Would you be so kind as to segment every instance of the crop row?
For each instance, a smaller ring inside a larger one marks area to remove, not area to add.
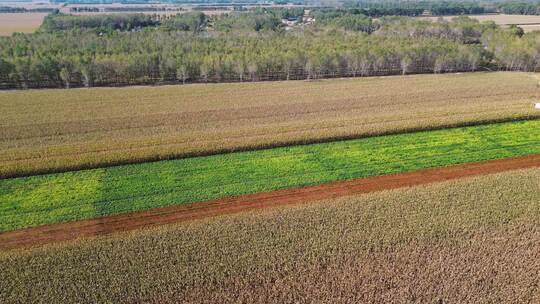
[[[540,117],[540,113],[533,108],[532,103],[538,96],[535,79],[526,73],[474,73],[457,75],[425,75],[312,82],[289,82],[212,85],[169,86],[161,87],[27,91],[5,92],[0,95],[0,178],[4,178],[103,167],[114,165],[199,156],[309,143],[313,143],[442,128]]]

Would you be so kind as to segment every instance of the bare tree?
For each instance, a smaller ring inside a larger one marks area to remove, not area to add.
[[[240,81],[241,82],[243,82],[243,78],[245,71],[245,65],[243,60],[239,60],[235,63],[234,68],[234,72],[238,74]]]
[[[257,65],[253,62],[252,62],[248,64],[247,68],[250,75],[252,81],[255,81],[256,79],[256,74],[258,70],[258,69]]]
[[[180,65],[179,65],[177,69],[176,74],[177,79],[182,80],[182,83],[185,84],[188,77],[188,73],[186,65],[182,64]]]
[[[69,90],[72,78],[72,73],[67,67],[63,67],[60,71],[59,76],[60,74],[60,77],[63,81],[65,85],[65,88]]]
[[[406,55],[401,58],[400,64],[402,72],[402,75],[404,75],[408,72],[410,67],[411,67],[412,63],[412,59],[408,56]]]
[[[209,72],[209,68],[206,63],[202,63],[200,66],[200,76],[204,82],[207,82],[208,80]]]

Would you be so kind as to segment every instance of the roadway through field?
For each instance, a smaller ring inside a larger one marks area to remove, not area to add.
[[[404,173],[335,182],[314,186],[258,193],[222,199],[172,206],[85,220],[55,224],[11,231],[0,233],[0,250],[4,250],[25,247],[41,245],[54,242],[71,240],[83,237],[102,235],[156,225],[172,223],[262,208],[293,204],[305,203],[338,197],[398,188],[422,185],[470,176],[496,173],[511,170],[535,167],[540,167],[540,154],[527,156],[451,166]]]

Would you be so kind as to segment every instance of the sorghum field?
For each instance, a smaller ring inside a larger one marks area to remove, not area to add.
[[[335,181],[411,171],[435,167],[540,153],[540,120],[523,121],[374,137],[353,140],[234,153],[88,170],[20,178],[0,180],[0,231],[101,216],[184,203],[194,202],[258,192],[325,183]]]
[[[407,188],[296,206],[262,210],[201,220],[26,250],[0,252],[0,303],[30,303],[46,299],[51,303],[69,302],[86,303],[126,302],[169,303],[408,303],[537,303],[540,299],[538,272],[540,264],[540,169],[536,168],[446,182],[423,187]]]
[[[358,79],[313,81],[148,87],[75,89],[71,90],[37,90],[0,92],[0,178],[101,167],[111,165],[196,156],[297,144],[328,141],[410,131],[540,116],[532,107],[532,102],[539,99],[537,80],[530,73],[499,72],[461,74],[378,77]]]

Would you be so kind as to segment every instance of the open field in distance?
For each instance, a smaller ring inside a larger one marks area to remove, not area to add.
[[[529,169],[460,180],[433,185],[388,191],[304,205],[263,210],[184,223],[26,250],[0,252],[0,303],[32,302],[47,298],[52,302],[76,302],[80,303],[115,302],[175,303],[181,298],[187,303],[293,303],[297,302],[334,303],[438,303],[534,303],[539,301],[538,269],[540,265],[540,169]]]
[[[540,24],[535,24],[537,25],[520,25],[521,29],[522,27],[524,31],[527,32],[537,31],[540,30]]]
[[[40,27],[47,13],[0,13],[0,36],[9,36],[15,32],[32,33]]]
[[[491,14],[487,15],[467,15],[468,17],[476,19],[482,22],[485,21],[493,21],[499,25],[511,25],[513,24],[518,25],[524,29],[527,32],[540,29],[540,16],[536,15],[517,15],[495,14]],[[439,18],[443,18],[449,20],[458,16],[446,16],[442,17],[416,17],[421,19],[436,20]]]
[[[0,92],[0,177],[18,176],[155,160],[321,141],[343,138],[351,138],[488,121],[538,116],[540,112],[531,106],[540,96],[536,79],[529,73],[496,72],[483,73],[402,76],[310,81],[145,87],[14,91]]]
[[[540,16],[536,15],[517,15],[495,14],[488,14],[484,15],[467,15],[467,17],[473,18],[478,20],[482,22],[485,21],[493,21],[497,24],[502,25],[523,24],[540,23]],[[439,18],[447,19],[448,20],[459,16],[442,16],[440,17],[416,17],[420,19],[425,19],[436,20]]]
[[[540,154],[540,119],[522,122],[518,122],[375,137],[345,141],[271,149],[121,166],[12,179],[0,180],[0,231],[5,231],[35,226],[83,219],[173,205],[203,201],[259,192],[314,185],[330,182],[405,172],[444,166],[536,154]]]

